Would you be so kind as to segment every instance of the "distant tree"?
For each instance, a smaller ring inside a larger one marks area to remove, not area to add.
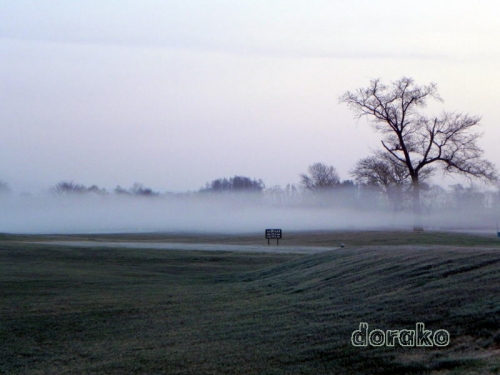
[[[356,183],[352,180],[344,180],[339,183],[339,187],[343,189],[351,189],[356,188]]]
[[[336,188],[336,192],[335,196],[336,206],[341,207],[346,207],[353,208],[358,206],[360,202],[359,201],[359,192],[358,185],[355,181],[351,180],[342,180]]]
[[[266,188],[264,192],[266,198],[270,204],[275,205],[282,205],[284,204],[285,190],[278,185],[277,185],[270,187]]]
[[[130,195],[130,192],[120,186],[120,185],[116,185],[118,186],[114,189],[114,193],[117,195]]]
[[[220,192],[223,191],[231,191],[232,189],[232,184],[225,178],[221,179],[213,180],[210,186],[207,182],[207,186],[208,190]]]
[[[457,210],[466,210],[470,212],[474,210],[481,210],[485,209],[485,196],[484,192],[477,188],[474,184],[469,184],[471,186],[465,187],[461,184],[455,184],[450,186],[453,200],[453,204]]]
[[[281,206],[293,204],[298,202],[300,195],[299,191],[294,184],[287,184],[284,189],[278,185],[273,186],[269,188],[266,188],[264,192],[268,202],[274,205]]]
[[[88,188],[81,184],[77,184],[72,181],[63,181],[51,188],[51,193],[58,195],[70,195],[90,193],[102,195],[107,193],[106,189],[102,189],[95,185]]]
[[[289,205],[292,204],[300,203],[301,199],[301,196],[300,191],[295,184],[288,183],[285,187],[284,190],[284,202]]]
[[[100,188],[96,185],[93,185],[87,188],[87,192],[90,193],[100,195],[105,195],[109,193],[104,188]]]
[[[143,184],[139,183],[135,182],[130,190],[131,194],[138,196],[145,196],[149,197],[154,196],[158,196],[159,194],[151,189],[151,188],[144,187]]]
[[[405,165],[395,158],[390,155],[378,151],[376,154],[359,160],[356,164],[355,168],[351,171],[351,175],[355,178],[356,182],[370,186],[378,187],[381,189],[385,189],[392,185],[401,185],[410,182],[410,177]]]
[[[381,192],[392,205],[394,211],[401,211],[411,189],[411,178],[405,165],[401,161],[390,154],[378,151],[374,155],[359,160],[351,173],[357,183]],[[433,171],[429,168],[422,171],[420,177],[420,181],[424,181]]]
[[[160,193],[154,191],[150,188],[147,188],[143,186],[143,184],[137,182],[132,185],[132,187],[128,190],[123,188],[119,185],[114,189],[114,193],[117,195],[127,195],[142,196],[149,197],[158,196],[159,194]]]
[[[210,183],[206,183],[205,187],[200,189],[200,192],[251,192],[258,193],[262,192],[265,187],[265,185],[261,179],[258,180],[243,176],[235,176],[228,179],[226,178],[221,178],[214,180]]]
[[[438,212],[450,207],[450,201],[449,193],[442,187],[436,184],[432,184],[425,189],[421,189],[423,194],[422,195],[422,207],[428,215],[433,211]]]
[[[438,94],[436,84],[432,83],[425,86],[416,85],[412,78],[404,77],[386,86],[378,79],[371,81],[369,87],[347,92],[339,98],[340,102],[345,103],[355,112],[358,118],[365,116],[369,118],[377,131],[383,134],[382,145],[387,153],[404,164],[411,179],[413,210],[415,219],[414,230],[422,230],[420,198],[420,182],[421,172],[431,166],[438,166],[446,173],[457,173],[470,177],[482,178],[491,182],[498,177],[493,164],[482,158],[483,151],[477,144],[480,134],[473,131],[480,121],[479,117],[461,113],[453,113],[443,112],[440,116],[430,117],[423,116],[418,110],[425,107],[428,99],[442,100]]]
[[[294,198],[298,196],[299,195],[299,191],[295,184],[290,184],[290,183],[286,185],[284,190],[287,197],[292,198]]]
[[[51,191],[53,194],[60,195],[67,195],[82,194],[86,192],[87,192],[87,188],[83,185],[74,183],[73,181],[63,181],[56,184],[53,188],[52,186]]]
[[[232,189],[235,191],[253,191],[258,192],[262,191],[265,186],[262,180],[253,180],[247,177],[241,176],[236,176],[229,180],[232,185]]]
[[[328,166],[322,163],[314,163],[308,167],[308,174],[300,174],[302,186],[308,190],[317,191],[322,191],[338,187],[340,183],[340,179],[338,174],[336,170],[333,166]]]

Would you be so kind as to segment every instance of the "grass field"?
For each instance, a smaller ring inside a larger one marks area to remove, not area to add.
[[[375,232],[337,232],[293,233],[282,240],[283,245],[325,246],[326,252],[310,255],[261,253],[144,250],[98,247],[98,241],[157,241],[244,244],[264,243],[263,236],[178,235],[26,236],[2,235],[0,243],[0,374],[496,374],[500,373],[500,241],[492,236],[436,233]],[[424,322],[428,330],[447,329],[450,333],[450,344],[445,347],[355,347],[350,344],[351,334],[361,322],[368,322],[371,329],[414,329],[416,322]],[[96,248],[83,248],[26,242],[55,240],[96,240]],[[347,247],[333,249],[341,241]]]

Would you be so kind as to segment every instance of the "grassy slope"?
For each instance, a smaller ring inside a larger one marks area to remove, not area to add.
[[[450,245],[474,247],[480,246],[493,247],[500,247],[500,242],[493,232],[487,235],[473,235],[462,233],[455,233],[431,231],[420,232],[404,231],[318,231],[291,232],[284,230],[283,237],[280,241],[280,245],[299,246],[311,246],[338,247],[342,242],[349,246],[365,246],[382,245],[386,246],[397,245]],[[200,243],[217,244],[260,245],[266,245],[267,241],[264,237],[264,233],[258,234],[233,234],[235,235],[200,233],[120,233],[117,234],[34,235],[22,235],[0,234],[0,240],[9,241],[88,241],[123,242],[121,241],[138,242]],[[276,242],[272,239],[272,245],[275,246]]]
[[[500,249],[458,248],[450,246],[471,242],[484,245],[481,238],[452,236],[445,242],[440,234],[428,242],[444,241],[443,246],[350,247],[309,256],[288,255],[100,249],[74,249],[8,242],[0,243],[0,341],[0,373],[17,374],[145,374],[221,374],[341,373],[345,374],[496,373],[500,371],[498,352],[500,345]],[[370,328],[391,329],[413,328],[416,322],[424,322],[429,330],[446,329],[451,333],[451,345],[446,348],[355,348],[350,345],[350,334],[363,321],[369,322]],[[356,238],[375,245],[385,237],[379,233],[352,234],[342,240],[352,244]],[[340,234],[317,235],[316,242],[328,242]],[[399,236],[401,243],[408,243],[407,233]]]

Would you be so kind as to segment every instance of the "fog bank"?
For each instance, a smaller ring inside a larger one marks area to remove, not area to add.
[[[294,204],[272,204],[260,197],[241,195],[228,197],[219,195],[192,195],[194,196],[137,197],[110,195],[56,196],[51,195],[34,197],[12,196],[0,197],[0,232],[25,234],[34,233],[44,234],[146,232],[194,232],[233,233],[261,233],[267,228],[281,228],[286,231],[319,230],[337,230],[396,229],[411,229],[413,221],[411,213],[407,211],[395,213],[357,204],[356,207],[333,205],[327,202],[307,201]],[[442,210],[424,215],[424,226],[433,229],[494,229],[496,220],[494,210],[489,211],[471,212],[452,210],[448,212]]]

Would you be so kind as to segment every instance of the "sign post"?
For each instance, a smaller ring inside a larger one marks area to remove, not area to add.
[[[265,237],[268,241],[268,246],[270,243],[270,239],[276,239],[277,241],[277,245],[279,245],[279,239],[283,238],[282,237],[282,230],[280,229],[266,229],[265,232]]]

